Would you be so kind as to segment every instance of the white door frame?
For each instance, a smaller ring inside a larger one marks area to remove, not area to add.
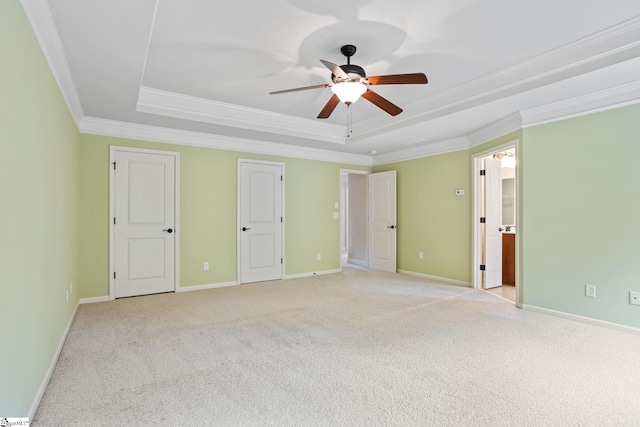
[[[472,285],[474,289],[482,289],[482,276],[479,268],[482,256],[482,228],[480,224],[482,201],[482,181],[480,178],[480,171],[482,168],[481,159],[491,154],[513,148],[517,162],[520,163],[518,149],[520,140],[516,139],[509,142],[496,146],[475,154],[472,157],[473,202],[472,217],[472,235],[473,239],[472,250]],[[520,291],[519,275],[519,241],[522,230],[522,223],[517,202],[515,207],[516,225],[516,232],[515,236],[516,246],[516,278],[515,282],[516,298],[515,306],[520,307],[523,306],[519,300]],[[520,188],[518,184],[520,174],[519,169],[520,165],[516,164],[516,187]],[[516,189],[516,199],[519,200],[522,196]]]
[[[175,225],[176,223],[174,238],[175,243],[174,254],[174,292],[179,291],[180,275],[180,244],[179,239],[181,230],[180,223],[180,153],[178,152],[148,149],[110,145],[109,173],[110,177],[109,182],[109,281],[109,300],[115,300],[115,227],[114,223],[115,211],[115,196],[116,198],[114,165],[117,151],[123,151],[142,154],[156,154],[169,156],[173,156],[175,160],[175,196],[174,200],[175,212]]]
[[[238,158],[237,165],[237,180],[236,184],[237,192],[237,222],[237,279],[237,283],[242,285],[241,262],[241,248],[240,244],[241,236],[240,230],[241,224],[241,199],[240,190],[241,168],[241,163],[249,163],[263,165],[275,165],[281,167],[282,175],[281,209],[283,220],[282,219],[281,235],[281,257],[283,261],[281,265],[281,279],[285,277],[286,266],[285,247],[285,231],[286,223],[285,198],[286,188],[285,163],[281,162],[275,162]]]
[[[341,168],[339,172],[340,192],[340,200],[344,200],[344,191],[342,184],[341,186],[342,174],[368,175],[373,172],[364,170],[350,169]],[[369,198],[368,179],[365,182],[365,193],[366,215],[366,220],[368,225],[369,211]],[[367,233],[365,233],[366,257],[366,265],[360,265],[368,268],[369,239],[369,234],[367,229]],[[345,222],[346,224],[349,218],[345,218]],[[342,271],[342,262],[340,266],[340,271]],[[341,247],[339,247],[339,252],[341,255]],[[343,206],[341,206],[341,212],[343,212]],[[347,252],[349,248],[347,241]],[[345,203],[349,203],[346,200]]]

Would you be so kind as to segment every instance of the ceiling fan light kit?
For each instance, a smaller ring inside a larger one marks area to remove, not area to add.
[[[337,105],[341,102],[349,106],[362,97],[393,116],[402,113],[402,109],[371,90],[368,86],[390,84],[428,84],[426,76],[421,73],[375,76],[367,78],[363,67],[350,63],[350,59],[355,53],[357,48],[353,45],[343,45],[340,52],[347,57],[347,64],[339,66],[328,61],[320,60],[332,73],[331,78],[332,83],[297,88],[271,92],[269,94],[278,94],[311,89],[330,87],[333,95],[318,116],[319,119],[325,119],[329,117]]]
[[[342,82],[331,86],[331,91],[336,95],[337,95],[341,102],[345,103],[346,105],[350,105],[358,100],[364,92],[368,91],[366,87],[363,83],[357,82]]]

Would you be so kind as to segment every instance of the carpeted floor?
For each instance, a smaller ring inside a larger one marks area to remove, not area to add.
[[[640,426],[640,336],[517,309],[509,301],[486,292],[432,282],[414,277],[349,268],[339,274],[191,292],[132,298],[81,306],[32,426],[533,426]]]

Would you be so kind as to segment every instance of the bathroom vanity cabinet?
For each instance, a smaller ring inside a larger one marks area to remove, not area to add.
[[[515,286],[515,233],[510,233],[506,232],[502,234],[502,285],[508,285]]]

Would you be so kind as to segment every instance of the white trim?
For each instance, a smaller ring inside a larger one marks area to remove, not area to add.
[[[113,219],[115,215],[115,170],[111,166],[115,161],[115,155],[117,151],[123,151],[135,153],[157,154],[160,155],[173,156],[175,161],[174,186],[174,219],[175,223],[174,227],[175,231],[174,236],[174,292],[178,291],[180,280],[180,237],[181,233],[180,220],[180,152],[169,151],[122,146],[110,145],[109,172],[109,261],[109,300],[115,300],[115,280],[113,276],[115,269],[115,228],[113,223]]]
[[[458,286],[471,287],[471,283],[447,278],[420,273],[404,270],[397,270],[398,273],[404,274],[416,277],[443,282],[447,284],[454,285]]]
[[[177,292],[183,292],[196,291],[210,289],[238,286],[240,284],[236,281],[231,281],[229,282],[222,282],[210,284],[197,285],[191,286],[178,287]]]
[[[43,396],[48,386],[62,350],[78,309],[80,303],[77,303],[70,317],[50,364],[48,369],[40,385],[28,413],[28,418],[32,420],[34,417]]]
[[[346,144],[346,132],[344,127],[319,121],[236,105],[147,87],[140,88],[136,111],[183,119],[254,130],[328,142],[336,144]]]
[[[438,141],[415,147],[378,155],[373,158],[373,165],[381,165],[436,155],[463,150],[470,148],[469,139],[465,136],[447,140]]]
[[[611,329],[636,335],[640,335],[640,328],[633,327],[616,323],[606,321],[574,314],[526,304],[522,304],[522,308],[526,310],[530,311],[562,318],[596,326],[605,327],[603,328]]]
[[[340,273],[342,272],[342,268],[339,269],[330,270],[326,270],[314,272],[303,273],[290,275],[286,275],[282,278],[286,280],[290,279],[293,279],[309,277],[320,275],[324,275]]]
[[[106,296],[92,297],[86,298],[82,298],[79,300],[79,304],[88,304],[104,302],[108,302],[110,299],[108,295]]]
[[[375,166],[458,151],[474,147],[520,129],[640,103],[640,80],[553,103],[515,113],[463,137],[433,142],[389,153],[373,156],[349,153],[278,143],[215,135],[199,132],[189,131],[88,117],[83,117],[79,124],[79,130],[84,133],[173,144],[280,156],[338,163],[348,163],[361,166]]]
[[[640,103],[640,80],[632,82],[566,99],[523,111],[522,114],[523,120],[522,127],[525,128],[562,120],[609,110],[635,104]]]
[[[475,147],[484,143],[491,141],[515,131],[522,129],[523,120],[521,112],[517,112],[474,132],[469,135],[470,147]]]
[[[285,198],[286,186],[285,163],[279,162],[266,161],[251,159],[237,158],[237,176],[236,187],[237,191],[236,195],[237,201],[236,211],[237,221],[237,242],[236,246],[237,252],[237,282],[242,285],[241,264],[241,233],[240,229],[241,225],[241,190],[240,186],[241,180],[241,164],[244,163],[279,166],[281,169],[281,213],[282,217],[281,236],[281,253],[280,255],[282,260],[280,272],[280,278],[275,280],[282,280],[285,274],[286,256],[285,258],[286,223],[287,219]]]
[[[305,147],[294,145],[215,135],[199,132],[175,129],[88,117],[84,117],[79,124],[79,130],[83,133],[121,138],[137,139],[138,140],[217,149],[238,152],[245,152],[329,162],[352,164],[362,166],[372,166],[372,156]]]
[[[77,126],[84,115],[79,95],[76,88],[68,63],[62,43],[58,33],[47,0],[20,0],[22,6],[30,23],[53,75],[70,112]]]

